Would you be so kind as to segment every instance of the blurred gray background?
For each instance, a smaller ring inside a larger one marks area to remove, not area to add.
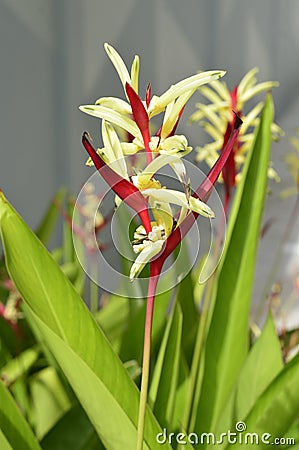
[[[36,226],[55,191],[62,185],[67,186],[76,194],[92,171],[84,165],[86,156],[80,142],[82,131],[88,129],[98,143],[100,122],[78,111],[78,105],[92,103],[100,96],[122,95],[122,88],[115,72],[103,49],[103,43],[107,41],[115,46],[129,65],[135,53],[141,56],[141,90],[150,79],[154,93],[158,94],[167,89],[169,85],[200,70],[227,69],[226,82],[232,88],[248,70],[255,66],[260,68],[259,80],[279,80],[281,86],[275,90],[276,121],[287,133],[280,143],[273,145],[273,160],[282,180],[280,184],[271,183],[272,194],[268,201],[266,216],[275,219],[260,248],[256,290],[260,292],[275,254],[280,237],[295,199],[280,200],[280,192],[292,184],[282,158],[291,148],[288,140],[299,126],[299,66],[298,62],[299,40],[299,4],[298,0],[123,0],[0,0],[1,102],[1,140],[0,187],[8,198],[31,226]],[[185,124],[199,97],[194,96],[184,114],[180,131],[188,136],[190,142],[194,147],[207,139],[197,126],[190,127]],[[296,235],[289,238],[292,245],[284,249],[288,264],[292,260],[298,268],[298,244]],[[288,269],[286,262],[280,271],[282,278]]]

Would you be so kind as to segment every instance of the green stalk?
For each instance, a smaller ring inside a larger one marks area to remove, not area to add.
[[[202,309],[198,326],[191,367],[190,374],[189,390],[186,405],[185,416],[183,422],[183,428],[186,430],[192,430],[194,425],[192,422],[192,411],[197,408],[199,402],[200,392],[200,387],[202,380],[202,374],[200,371],[200,365],[203,351],[209,327],[209,321],[213,308],[212,301],[213,299],[214,283],[216,275],[216,269],[215,271],[208,280],[204,297]],[[229,206],[231,198],[229,194],[225,196],[224,207],[224,216],[219,228],[216,241],[214,255],[214,262],[216,263],[220,253],[221,245],[225,232],[225,225]]]
[[[148,290],[144,335],[143,361],[142,366],[142,375],[140,397],[138,420],[137,439],[137,450],[143,450],[144,429],[147,399],[149,381],[150,359],[152,336],[152,327],[154,308],[156,289],[160,273],[160,269],[158,272],[156,269],[155,263],[150,263],[150,276]]]
[[[99,298],[99,292],[97,282],[94,280],[97,280],[97,264],[96,260],[95,255],[91,255],[90,259],[91,261],[91,273],[92,277],[90,281],[90,308],[91,312],[93,315],[97,312],[98,308]]]
[[[183,422],[183,429],[188,430],[191,426],[191,422],[190,424],[192,410],[194,404],[198,399],[194,397],[196,393],[196,386],[198,381],[200,362],[202,355],[202,350],[204,345],[206,334],[207,325],[207,321],[209,314],[213,288],[214,273],[208,283],[201,314],[197,333],[192,362],[190,374],[189,390],[188,397],[186,405],[186,409],[185,416]]]

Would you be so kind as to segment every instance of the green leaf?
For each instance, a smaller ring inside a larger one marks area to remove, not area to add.
[[[104,299],[104,304],[100,310],[95,314],[95,318],[105,333],[113,347],[118,354],[121,346],[121,339],[125,325],[127,324],[130,316],[130,304],[129,306],[130,299],[122,297],[115,295],[111,295],[108,300]],[[131,300],[132,302],[136,302],[135,300]]]
[[[88,419],[85,412],[78,403],[67,412],[63,416],[43,439],[41,443],[43,450],[106,450],[101,443],[94,428]]]
[[[271,436],[268,441],[273,442],[276,437],[282,437],[287,433],[294,421],[298,418],[299,404],[299,396],[297,394],[299,390],[299,355],[297,355],[279,374],[257,401],[244,421],[247,424],[246,433],[257,433],[260,437],[264,433],[269,433]],[[254,445],[250,447],[255,450],[269,448],[269,444],[264,444],[260,441],[259,445]],[[233,449],[233,445],[228,445],[226,449]]]
[[[29,383],[30,387],[32,407],[34,417],[35,431],[38,439],[41,439],[52,427],[63,414],[69,409],[71,405],[57,374],[53,367],[48,367],[33,375],[30,379]]]
[[[19,449],[26,450],[41,450],[41,449],[32,431],[22,415],[12,396],[4,385],[0,379],[0,427],[3,434],[0,436],[1,450],[3,442],[3,448],[9,448],[8,443],[10,444],[11,448],[15,450]]]
[[[30,314],[42,334],[47,345],[54,355],[103,442],[108,450],[118,450],[124,448],[134,448],[136,444],[139,397],[138,390],[83,302],[69,281],[61,271],[47,251],[9,204],[0,192],[0,223],[2,239],[4,246],[8,271],[26,304],[26,314]],[[145,449],[160,449],[155,437],[161,429],[149,409],[146,414],[145,433]]]
[[[16,403],[21,411],[23,416],[30,426],[33,428],[32,413],[32,408],[29,389],[28,391],[27,378],[22,377],[15,381],[9,388],[12,395]]]
[[[0,428],[0,446],[1,450],[14,450],[10,445],[4,434],[1,430]]]
[[[219,272],[215,305],[206,344],[205,371],[202,385],[199,409],[196,404],[192,413],[196,420],[195,430],[199,433],[213,430],[237,378],[248,352],[249,346],[249,311],[254,274],[255,262],[265,196],[267,180],[267,171],[271,142],[271,124],[273,120],[273,103],[268,95],[261,119],[250,154],[248,155],[242,178],[237,190],[228,228],[227,241]]]
[[[171,429],[173,417],[179,370],[180,352],[182,333],[182,324],[183,320],[180,305],[176,303],[168,320],[155,367],[150,389],[149,396],[155,416],[158,418],[160,424],[166,426]]]
[[[7,321],[0,315],[0,351],[1,355],[0,360],[0,364],[6,362],[12,355],[16,354],[18,350],[19,342],[17,337],[14,331]]]
[[[181,350],[180,355],[180,360],[177,387],[175,399],[175,403],[173,417],[173,429],[182,429],[182,420],[183,412],[186,408],[186,404],[188,396],[189,378],[190,374],[189,372],[189,368],[185,360],[183,352]]]
[[[279,340],[277,336],[273,319],[270,313],[261,335],[254,344],[242,368],[236,384],[226,405],[218,424],[216,435],[220,435],[225,430],[229,429],[234,430],[237,422],[245,419],[259,397],[270,384],[283,368],[283,364]],[[225,447],[225,444],[214,446],[220,449]]]
[[[287,449],[299,450],[299,415],[298,418],[292,425],[288,430],[284,436],[285,439],[288,439],[288,441],[286,441],[286,445],[282,448]],[[290,439],[293,439],[293,441],[290,441]]]
[[[58,219],[60,215],[60,211],[59,209],[61,206],[66,194],[65,188],[61,188],[56,194],[52,200],[49,206],[36,231],[36,234],[42,242],[46,245],[48,245]]]
[[[39,350],[36,346],[28,349],[24,351],[16,357],[10,360],[0,371],[0,376],[4,383],[8,386],[13,383],[19,378],[26,374],[38,358],[39,354]]]

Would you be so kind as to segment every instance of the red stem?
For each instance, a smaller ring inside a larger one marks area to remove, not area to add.
[[[137,450],[142,450],[143,446],[145,419],[149,380],[150,362],[150,358],[152,339],[152,328],[156,290],[162,266],[159,261],[159,259],[157,259],[150,263],[150,275],[148,289],[148,293],[146,309],[146,313],[144,333],[144,347],[143,352],[142,375],[139,410],[138,421],[137,446]]]

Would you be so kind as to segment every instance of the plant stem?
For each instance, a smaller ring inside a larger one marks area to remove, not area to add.
[[[148,288],[148,292],[145,323],[144,336],[143,362],[142,365],[142,374],[140,398],[138,419],[137,442],[137,450],[142,450],[143,446],[145,419],[147,399],[149,379],[150,361],[152,334],[152,327],[154,308],[155,297],[156,289],[160,273],[160,270],[156,270],[155,262],[150,264],[150,276]]]
[[[201,314],[197,333],[193,356],[190,374],[189,391],[187,401],[183,426],[186,430],[190,429],[191,424],[190,423],[194,402],[199,400],[199,398],[195,399],[196,393],[196,386],[198,381],[200,361],[202,356],[202,351],[206,335],[206,329],[209,310],[212,293],[212,284],[209,280]],[[214,280],[214,275],[212,275],[211,279]]]
[[[90,309],[93,315],[94,314],[96,313],[98,309],[99,295],[98,286],[96,281],[97,279],[97,263],[95,259],[94,255],[91,255],[91,270],[92,278],[90,281]]]
[[[190,373],[189,391],[188,394],[183,425],[185,430],[193,429],[194,423],[191,421],[193,416],[192,411],[197,409],[199,402],[200,394],[200,390],[202,379],[200,368],[205,342],[207,335],[212,312],[213,312],[213,298],[214,284],[216,277],[216,269],[210,277],[207,283],[203,301],[194,349]],[[225,228],[226,220],[231,198],[230,194],[228,192],[225,196],[224,205],[224,214],[218,230],[213,258],[215,265],[221,253],[221,244],[225,235]]]

